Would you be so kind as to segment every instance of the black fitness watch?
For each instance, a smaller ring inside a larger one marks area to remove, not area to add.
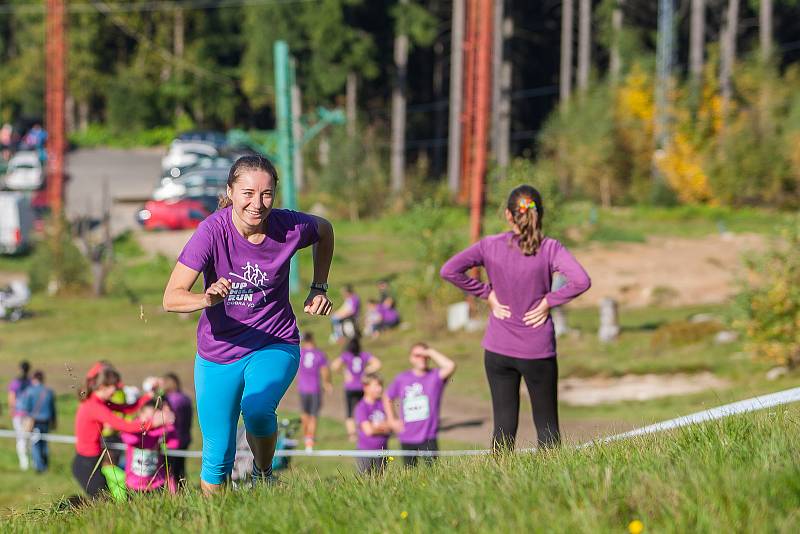
[[[311,289],[321,291],[325,293],[327,293],[329,285],[326,283],[312,282],[310,286]]]

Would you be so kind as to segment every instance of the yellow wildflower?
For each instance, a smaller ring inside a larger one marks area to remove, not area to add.
[[[628,526],[628,531],[629,529],[630,534],[640,534],[643,532],[644,528],[643,522],[637,519],[630,522]]]
[[[408,512],[404,510],[405,511],[402,511],[400,515],[401,519],[406,520],[408,516]]]

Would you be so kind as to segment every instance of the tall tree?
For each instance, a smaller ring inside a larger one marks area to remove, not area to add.
[[[695,94],[699,96],[699,91],[703,73],[704,61],[705,29],[705,0],[692,0],[691,5],[690,32],[689,59],[690,67],[690,76]]]
[[[760,53],[761,59],[765,62],[769,60],[772,53],[773,41],[773,0],[760,0],[759,5],[759,24],[760,46]]]
[[[578,60],[577,85],[580,92],[584,92],[588,89],[591,60],[591,27],[592,9],[591,0],[579,0],[579,25],[578,48]]]
[[[563,0],[562,4],[560,62],[560,81],[559,88],[561,105],[566,105],[571,95],[572,81],[573,41],[573,37],[574,7],[573,0]]]
[[[732,77],[733,69],[736,57],[736,46],[739,12],[739,0],[728,0],[724,30],[721,35],[722,40],[721,45],[721,59],[720,82],[722,101],[722,112],[724,118],[727,113],[729,104],[732,94]]]
[[[613,5],[611,19],[611,42],[609,62],[609,66],[610,78],[613,84],[617,83],[620,75],[621,67],[621,62],[620,43],[622,34],[623,22],[623,9],[624,0],[616,0]]]

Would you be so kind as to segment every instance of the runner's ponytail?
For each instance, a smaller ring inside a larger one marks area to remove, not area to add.
[[[507,208],[511,214],[513,222],[519,230],[519,234],[513,239],[525,256],[536,255],[543,239],[542,228],[542,222],[544,211],[541,195],[536,189],[528,185],[520,185],[510,193],[507,203]]]

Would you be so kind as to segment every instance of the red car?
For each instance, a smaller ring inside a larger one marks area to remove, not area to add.
[[[193,229],[211,213],[201,200],[191,199],[178,199],[176,200],[151,200],[146,203],[143,209],[138,212],[137,217],[138,222],[147,230],[170,230]]]

